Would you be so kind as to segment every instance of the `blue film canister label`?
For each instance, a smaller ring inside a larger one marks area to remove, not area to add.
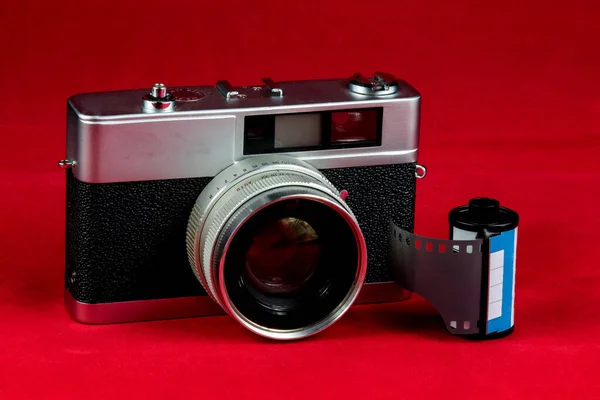
[[[514,326],[514,307],[517,236],[518,228],[503,232],[489,239],[490,248],[489,263],[489,273],[487,325],[487,334],[506,331]]]

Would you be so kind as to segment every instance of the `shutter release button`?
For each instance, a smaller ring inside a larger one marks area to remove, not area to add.
[[[159,112],[172,111],[174,108],[174,101],[173,96],[168,93],[167,88],[164,84],[160,83],[156,83],[151,89],[150,93],[143,96],[143,110],[147,112]]]

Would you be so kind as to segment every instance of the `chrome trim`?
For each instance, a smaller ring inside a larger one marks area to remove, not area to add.
[[[86,324],[106,324],[147,321],[168,319],[224,315],[224,311],[208,296],[194,296],[174,298],[109,303],[91,304],[76,301],[68,290],[64,290],[64,304],[71,318],[78,322]],[[411,293],[401,288],[392,282],[384,282],[380,283],[370,283],[364,284],[354,305],[403,301],[411,297]]]
[[[70,169],[76,166],[76,162],[75,160],[63,159],[58,162],[58,167],[62,169]]]
[[[156,83],[152,88],[150,93],[154,98],[158,98],[162,99],[167,97],[167,90],[166,86],[162,83]]]
[[[416,164],[415,169],[415,177],[418,179],[422,179],[426,177],[427,173],[427,169],[424,165]]]
[[[78,322],[89,324],[103,324],[153,320],[215,315],[223,314],[222,309],[207,296],[195,296],[163,299],[145,300],[95,304],[90,304],[77,301],[67,289],[64,293],[65,305],[71,317]]]

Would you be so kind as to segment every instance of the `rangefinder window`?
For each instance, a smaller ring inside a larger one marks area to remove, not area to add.
[[[323,117],[322,113],[311,113],[309,114],[298,114],[278,115],[274,117],[275,122],[274,149],[306,148],[319,147],[323,145]]]
[[[342,110],[312,113],[247,116],[245,120],[244,155],[297,151],[359,147],[373,147],[381,145],[383,108],[378,108]]]

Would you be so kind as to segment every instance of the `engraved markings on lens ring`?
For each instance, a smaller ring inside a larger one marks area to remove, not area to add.
[[[259,165],[254,163],[252,166],[253,171],[257,170],[261,167],[271,165],[295,165],[291,164],[282,163],[281,161],[275,160],[276,161],[263,162]],[[241,183],[236,189],[237,193],[244,188],[252,183],[252,180]],[[262,180],[266,177],[270,177],[284,175],[286,174],[282,172],[273,173],[261,178]],[[222,185],[224,187],[229,183],[229,179],[225,179]],[[208,195],[208,199],[212,199],[217,194],[215,193]],[[235,178],[240,174],[234,173],[231,175]],[[242,171],[245,173],[249,171],[245,167]],[[218,193],[221,189],[221,187],[217,187],[216,190]],[[232,181],[235,179],[231,179]]]

